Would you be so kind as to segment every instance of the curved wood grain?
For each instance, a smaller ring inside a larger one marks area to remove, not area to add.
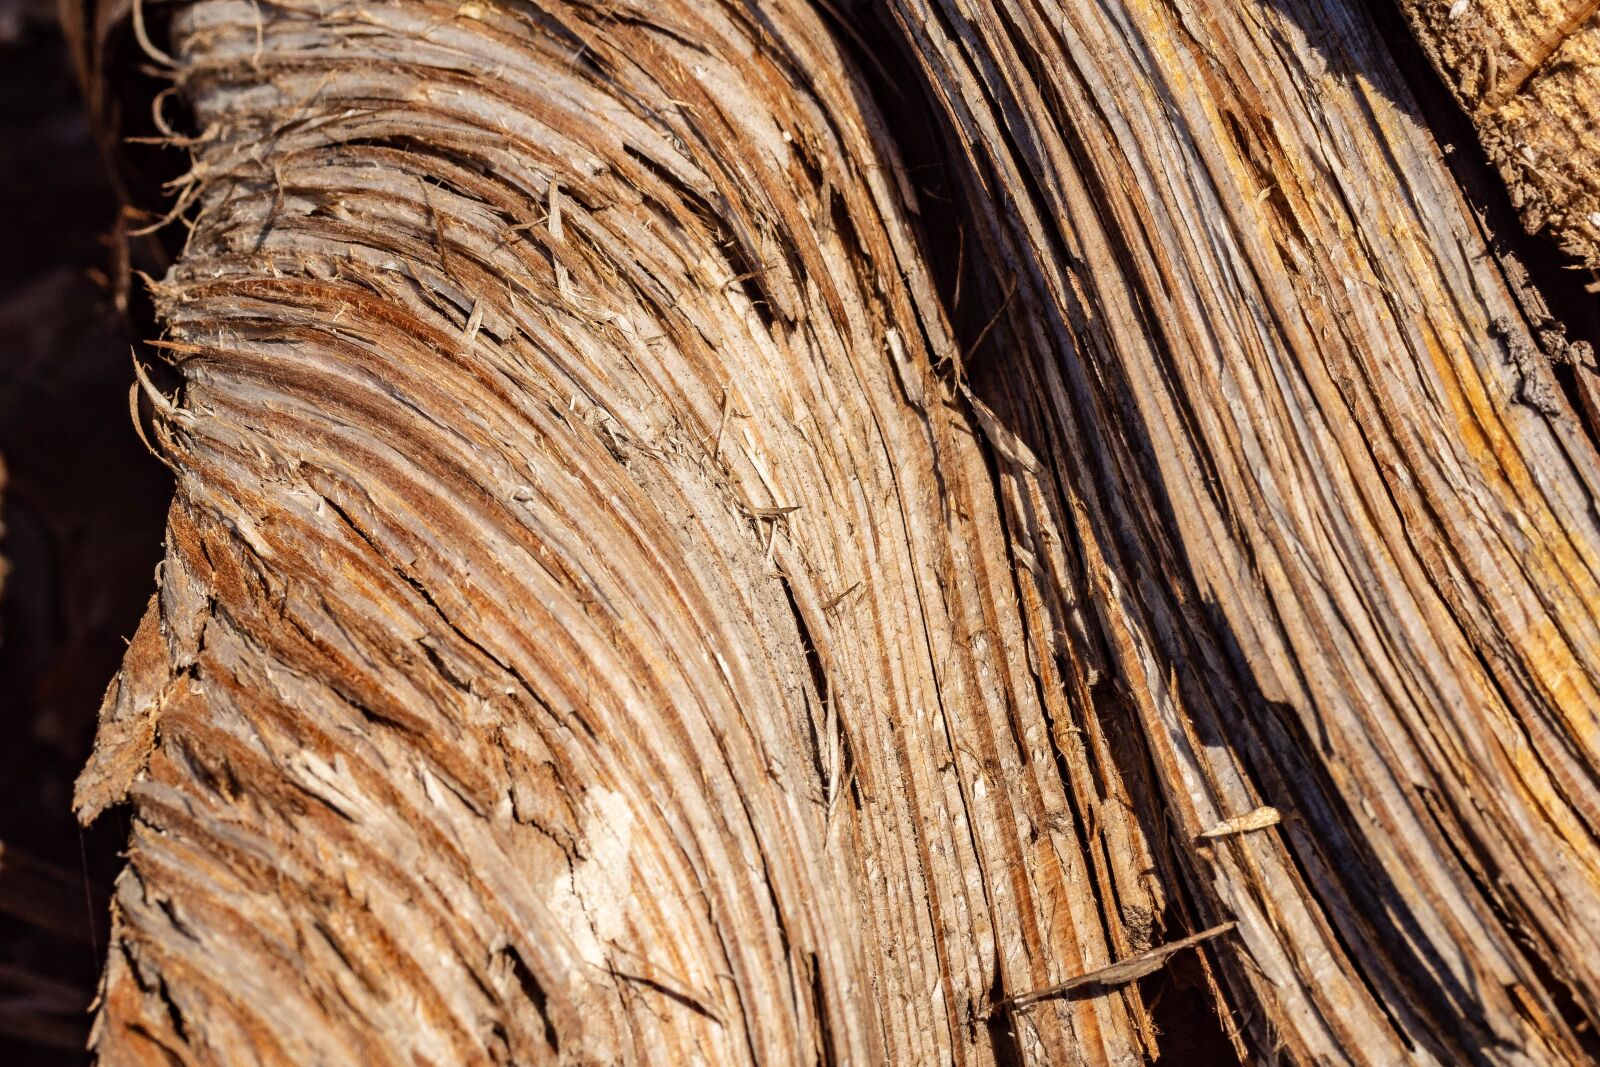
[[[160,592],[109,698],[99,748],[78,792],[85,816],[127,797],[134,826],[96,1047],[103,1063],[829,1062],[994,1062],[1015,1045],[1042,1062],[1129,1062],[1155,1049],[1139,991],[1039,1005],[1023,1038],[986,1025],[993,989],[1042,987],[1150,947],[1162,901],[1126,804],[1101,816],[1093,853],[1057,763],[1063,735],[1027,659],[1041,623],[1022,614],[977,428],[931,369],[953,346],[906,223],[896,168],[828,37],[805,8],[704,4],[516,7],[418,2],[365,6],[206,0],[174,11],[169,46],[199,133],[175,198],[192,209],[184,254],[153,290],[184,385],[175,398],[149,388],[161,448],[180,474]],[[1137,930],[1097,905],[1097,884],[1116,876]],[[1076,763],[1117,800],[1117,768],[1081,755]]]
[[[145,36],[194,114],[190,169],[170,187],[185,244],[154,292],[181,391],[141,381],[178,483],[160,592],[106,701],[99,744],[77,798],[84,817],[126,800],[134,826],[95,1043],[105,1062],[1116,1063],[1198,1054],[1200,1034],[1164,1028],[1157,1001],[1192,986],[1240,1057],[1306,1062],[1581,1063],[1600,1013],[1599,751],[1600,463],[1378,36],[1343,0],[1131,2],[891,0],[887,34],[913,62],[895,107],[934,114],[960,191],[953,209],[922,202],[868,86],[819,13],[801,3],[196,2],[149,10]],[[968,309],[948,316],[927,250],[953,224]],[[115,4],[76,23],[116,25]]]

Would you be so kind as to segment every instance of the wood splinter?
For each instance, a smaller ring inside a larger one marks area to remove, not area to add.
[[[1270,806],[1260,806],[1243,815],[1225,820],[1198,835],[1198,840],[1207,841],[1234,836],[1269,828],[1281,823],[1281,814],[1278,809]]]
[[[1093,985],[1099,985],[1109,989],[1121,986],[1146,976],[1160,969],[1170,957],[1181,951],[1231,931],[1238,925],[1235,921],[1229,921],[1185,938],[1154,948],[1140,954],[1044,988],[1013,995],[996,1001],[991,1009],[991,1013],[1008,1008],[1020,1008],[1042,1000]]]

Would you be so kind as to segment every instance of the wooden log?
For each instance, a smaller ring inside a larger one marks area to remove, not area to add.
[[[78,800],[83,817],[127,800],[134,824],[95,1041],[104,1062],[1114,1063],[1198,1053],[1200,1035],[1162,1027],[1184,968],[1237,1056],[1298,1062],[1581,1063],[1600,1017],[1595,713],[1600,710],[1600,458],[1537,346],[1541,343],[1369,21],[1344,0],[1210,0],[1162,5],[889,0],[890,30],[851,26],[887,64],[899,48],[913,65],[881,102],[820,13],[800,1],[541,4],[199,0],[162,9],[78,10],[78,27],[138,25],[196,123],[167,137],[193,154],[168,207],[187,229],[172,269],[152,287],[182,392],[143,382],[158,444],[179,474],[160,591],[110,692]],[[879,105],[936,116],[959,191],[952,211],[922,203]],[[938,231],[957,222],[962,307],[935,284]],[[85,29],[87,70],[127,56]]]
[[[1004,479],[1014,528],[1054,515],[1069,536],[1032,535],[1044,563],[1035,594],[1074,641],[1081,687],[1108,674],[1117,683],[1097,699],[1103,717],[1132,716],[1153,770],[1144,822],[1192,893],[1203,920],[1239,922],[1223,951],[1225,1014],[1253,1030],[1250,1049],[1280,1051],[1296,1062],[1584,1062],[1600,1002],[1600,936],[1596,713],[1600,711],[1600,524],[1593,506],[1600,467],[1590,438],[1568,404],[1384,46],[1358,7],[1340,2],[1224,0],[1157,5],[901,0],[893,6],[968,165],[967,204],[1007,287],[991,286],[1006,315],[975,386],[1041,460]],[[1266,803],[1287,814],[1283,829],[1201,846],[1196,835]]]
[[[681,4],[524,7],[415,1],[364,7],[206,0],[174,9],[152,48],[195,113],[192,168],[174,187],[191,228],[174,267],[152,288],[184,390],[172,397],[140,378],[157,417],[150,434],[179,473],[160,591],[107,698],[98,749],[78,788],[84,817],[126,798],[134,814],[95,1049],[105,1063],[884,1062],[1129,1062],[1157,1052],[1139,988],[1035,1005],[1023,1036],[987,1021],[997,992],[1045,987],[1153,947],[1164,903],[1114,763],[1073,748],[1072,772],[1096,792],[1077,799],[1059,770],[1071,728],[1029,658],[1054,640],[1020,606],[978,425],[932,368],[956,352],[916,244],[891,146],[838,47],[806,5]]]

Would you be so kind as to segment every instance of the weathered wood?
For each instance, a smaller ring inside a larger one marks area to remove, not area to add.
[[[1592,268],[1600,269],[1600,5],[1593,0],[1542,0],[1533,4],[1508,0],[1400,0],[1426,52],[1477,125],[1490,158],[1498,166],[1530,232],[1548,231],[1572,254]]]
[[[1043,554],[1037,596],[1075,641],[1079,677],[1117,679],[1097,702],[1135,717],[1153,770],[1146,824],[1174,826],[1163,869],[1182,872],[1207,921],[1235,919],[1223,1001],[1253,1030],[1252,1048],[1283,1050],[1294,1062],[1580,1062],[1600,1004],[1600,850],[1596,847],[1600,572],[1596,453],[1536,346],[1403,82],[1360,10],[1342,2],[1221,0],[1171,5],[900,0],[894,7],[970,163],[969,203],[995,263],[1017,277],[980,391],[1044,462],[1045,475],[1016,467],[1006,481],[1012,524],[1055,514],[1073,538]],[[1196,834],[1265,802],[1290,816],[1282,829],[1195,847]]]
[[[1340,0],[1218,0],[1162,5],[891,0],[884,9],[913,67],[894,106],[935,112],[958,186],[956,217],[922,203],[863,77],[809,4],[682,0],[639,5],[196,0],[147,11],[146,40],[194,115],[191,168],[171,187],[188,234],[172,270],[153,287],[181,393],[141,381],[178,482],[160,591],[108,696],[79,811],[128,801],[134,825],[95,1040],[105,1063],[540,1062],[1129,1063],[1186,1049],[1159,1026],[1139,982],[1210,928],[1191,973],[1240,1056],[1301,1062],[1579,1062],[1600,1015],[1599,733],[1600,463],[1383,48],[1359,10]],[[922,239],[959,222],[961,308],[946,311]],[[78,26],[121,26],[114,8],[78,12]],[[87,70],[120,54],[92,44]]]
[[[198,121],[192,169],[175,188],[194,216],[182,257],[154,291],[185,386],[169,398],[147,383],[160,444],[180,474],[160,592],[106,703],[100,744],[78,794],[85,817],[126,797],[135,815],[96,1047],[104,1062],[544,1062],[995,1062],[1020,1046],[1035,1062],[1128,1062],[1156,1051],[1139,989],[1037,1006],[1019,1036],[984,1022],[995,991],[1043,987],[1151,946],[1164,902],[1114,764],[1080,747],[1028,656],[1055,640],[1020,610],[978,429],[931,368],[955,351],[906,223],[902,179],[831,38],[804,6],[696,3],[529,8],[413,2],[357,7],[207,0],[175,9],[161,39]],[[1070,797],[1058,745],[1093,794]],[[1120,910],[1103,914],[1102,887],[1115,883]]]
[[[997,1002],[994,1010],[1021,1008],[1082,989],[1098,987],[1110,989],[1132,982],[1156,972],[1178,953],[1231,931],[1236,924],[1228,922],[1182,939],[1147,950],[1135,956],[1043,989],[1010,995]]]

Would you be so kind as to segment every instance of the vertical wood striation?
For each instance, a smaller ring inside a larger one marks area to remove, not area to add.
[[[1227,978],[1221,1000],[1252,1033],[1251,1046],[1304,1062],[1578,1062],[1599,994],[1596,828],[1597,586],[1596,455],[1538,352],[1403,84],[1361,12],[1343,3],[964,4],[902,0],[892,6],[929,83],[938,87],[990,258],[1017,279],[976,388],[1048,463],[1045,473],[1013,470],[1008,514],[1054,513],[1074,535],[1072,549],[1047,558],[1058,619],[1090,611],[1119,689],[1113,701],[1135,715],[1157,777],[1147,816],[1209,922],[1238,919],[1240,936],[1220,950]],[[1283,828],[1203,845],[1195,835],[1266,803],[1289,813]]]

